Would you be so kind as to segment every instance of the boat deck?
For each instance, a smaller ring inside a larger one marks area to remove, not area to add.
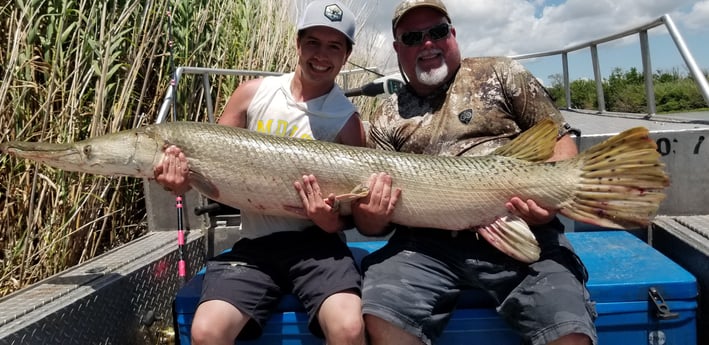
[[[606,112],[600,114],[596,111],[582,110],[562,110],[562,114],[571,125],[581,131],[582,136],[589,136],[615,134],[625,129],[639,126],[643,126],[647,128],[652,132],[681,131],[687,131],[705,129],[709,129],[709,111],[697,112],[689,112],[670,114],[654,115],[650,117],[642,114]]]

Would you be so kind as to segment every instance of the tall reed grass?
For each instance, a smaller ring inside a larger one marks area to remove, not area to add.
[[[60,142],[75,141],[153,122],[169,84],[171,75],[168,50],[167,25],[171,20],[173,31],[173,54],[176,65],[286,72],[295,67],[294,11],[304,5],[293,0],[162,0],[14,0],[0,7],[0,141],[18,140]],[[0,297],[140,236],[146,232],[144,196],[140,179],[95,176],[65,172],[3,155],[0,159]],[[186,79],[178,86],[181,120],[205,121],[200,81]],[[241,79],[233,77],[214,77],[207,93],[216,100],[217,114]],[[372,108],[372,100],[355,100],[365,114]],[[364,66],[369,62],[355,51],[350,60]],[[358,11],[358,24],[364,24],[367,14]],[[358,51],[367,51],[368,46],[357,44]]]

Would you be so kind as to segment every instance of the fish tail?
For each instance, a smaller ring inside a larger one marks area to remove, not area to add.
[[[648,129],[641,127],[636,127],[625,131],[584,151],[572,159],[560,163],[577,164],[581,170],[580,180],[572,197],[561,205],[560,213],[574,220],[609,228],[627,229],[647,226],[655,215],[661,202],[666,197],[663,191],[669,184],[669,177],[665,172],[655,143],[649,136]]]

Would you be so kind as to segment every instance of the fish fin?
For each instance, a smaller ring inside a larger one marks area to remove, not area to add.
[[[201,193],[210,199],[219,200],[220,193],[218,189],[209,179],[202,175],[193,171],[189,171],[189,177],[190,185]]]
[[[478,233],[487,241],[496,248],[507,255],[515,259],[525,263],[531,263],[537,261],[540,255],[540,249],[535,237],[531,230],[525,221],[518,217],[513,215],[509,215],[498,219],[494,223],[477,229]]]
[[[548,160],[553,154],[554,148],[558,134],[558,126],[551,118],[547,118],[525,131],[508,143],[496,149],[492,154],[500,156],[504,156],[532,162],[542,162]]]
[[[569,160],[558,162],[560,164],[571,164],[581,169],[579,183],[572,197],[560,205],[560,213],[575,220],[603,227],[625,229],[647,226],[658,211],[661,202],[665,197],[664,190],[670,183],[654,141],[649,136],[649,131],[641,126],[624,131],[592,147]]]
[[[367,196],[369,192],[369,188],[366,186],[362,184],[356,186],[353,190],[349,192],[349,193],[337,195],[335,198],[336,200],[341,201],[349,202],[357,199],[362,198]]]

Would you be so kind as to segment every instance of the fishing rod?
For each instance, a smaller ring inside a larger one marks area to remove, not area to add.
[[[348,62],[348,63],[367,72],[375,74],[378,77],[384,77],[385,75],[377,71],[367,67],[359,65],[353,62],[349,61]]]
[[[178,116],[177,97],[177,76],[174,58],[173,43],[173,27],[172,23],[174,7],[167,9],[168,23],[168,42],[169,62],[171,73],[170,87],[172,88],[172,118],[173,122],[177,121]],[[178,257],[178,276],[182,286],[186,281],[186,263],[184,257],[184,250],[185,238],[183,222],[183,199],[182,195],[176,195],[177,231]],[[168,6],[173,5],[170,1]]]
[[[177,228],[178,255],[178,276],[182,284],[184,284],[186,279],[186,263],[184,259],[184,255],[183,248],[185,243],[185,239],[183,221],[183,201],[182,196],[178,195],[176,198],[177,220],[178,227]]]

